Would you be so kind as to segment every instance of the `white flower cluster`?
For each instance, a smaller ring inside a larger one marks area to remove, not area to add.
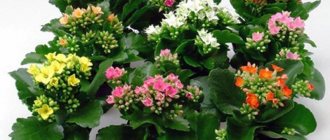
[[[145,31],[148,35],[149,36],[153,36],[158,35],[162,32],[163,28],[168,29],[166,28],[171,28],[168,30],[179,30],[187,26],[187,25],[200,24],[203,28],[211,26],[215,26],[218,25],[219,21],[223,22],[224,24],[228,24],[236,21],[231,17],[233,17],[230,13],[212,0],[184,0],[178,4],[177,9],[166,14],[164,14],[165,18],[161,21],[161,26],[156,26],[152,25],[145,30]],[[177,31],[169,31],[172,32],[172,36],[176,37],[178,33]]]
[[[198,35],[195,41],[195,44],[201,48],[203,53],[206,54],[212,51],[212,50],[219,49],[220,44],[218,43],[216,38],[212,35],[214,34],[208,32],[207,30],[203,29],[199,31],[198,30]]]

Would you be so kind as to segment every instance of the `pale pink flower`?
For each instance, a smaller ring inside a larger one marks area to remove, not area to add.
[[[289,29],[294,30],[298,28],[299,28],[303,29],[305,25],[304,23],[304,19],[303,21],[300,17],[297,18],[293,20],[295,21],[293,21],[288,25]]]
[[[186,93],[185,97],[186,95],[186,98],[191,99],[192,99],[192,93],[188,92],[190,93]]]
[[[143,87],[136,87],[134,91],[137,95],[142,94],[146,94],[148,91],[148,89],[142,86]]]
[[[121,78],[124,74],[125,72],[125,70],[123,69],[121,69],[117,67],[111,67],[106,70],[106,74],[105,75],[108,80],[112,80]]]
[[[288,52],[286,56],[287,59],[295,60],[299,60],[300,58],[299,54],[296,53]]]
[[[178,80],[179,77],[172,73],[168,75],[167,78],[169,81],[174,82],[178,81],[179,79]]]
[[[165,98],[164,94],[160,92],[157,92],[155,99],[159,101],[163,101]]]
[[[170,97],[172,98],[176,97],[175,96],[178,92],[179,91],[175,88],[171,86],[168,86],[165,90],[165,94]]]
[[[106,101],[108,104],[114,104],[115,103],[114,98],[114,96],[113,95],[109,95]]]
[[[275,25],[274,26],[270,26],[268,27],[270,32],[270,34],[275,35],[279,33],[280,29],[281,28]]]
[[[124,94],[124,88],[119,86],[117,87],[112,91],[112,95],[115,97],[122,98]]]
[[[143,100],[142,99],[142,103],[145,105],[143,106],[149,107],[153,106],[153,100],[150,98],[148,97]]]
[[[156,79],[152,77],[148,77],[147,80],[144,81],[144,86],[147,87],[152,86],[154,84],[155,80]]]
[[[182,81],[179,80],[175,82],[175,86],[179,89],[181,89],[185,86],[180,82]]]
[[[264,33],[256,32],[255,31],[252,35],[252,40],[256,42],[258,42],[262,40],[264,35]]]
[[[165,56],[163,57],[170,56],[171,55],[171,51],[168,49],[163,49],[165,50],[161,50],[160,55],[161,56]]]
[[[164,5],[168,7],[172,7],[175,2],[175,0],[165,0],[164,3]]]
[[[153,88],[158,91],[162,92],[170,85],[166,83],[165,83],[163,79],[162,78],[158,78],[157,80],[156,78],[155,84],[154,82]]]

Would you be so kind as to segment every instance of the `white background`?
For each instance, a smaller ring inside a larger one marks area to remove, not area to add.
[[[40,31],[42,25],[54,18],[60,17],[61,13],[54,6],[49,4],[47,0],[1,0],[0,5],[0,88],[0,140],[5,140],[9,139],[8,135],[11,131],[11,127],[17,118],[30,116],[30,112],[28,112],[27,107],[22,104],[18,98],[14,80],[7,73],[20,67],[20,63],[26,53],[33,51],[36,45],[46,43],[53,38],[53,34]],[[330,8],[330,0],[323,0],[319,8],[312,12],[308,21],[307,22],[306,31],[312,39],[316,42],[319,47],[310,49],[314,54],[312,57],[315,63],[315,67],[319,69],[324,75],[327,85],[327,89],[330,89]],[[318,125],[316,131],[308,136],[308,139],[314,140],[325,140],[329,139],[330,125],[330,96],[326,95],[322,101],[318,101],[307,99],[301,99],[300,102],[303,102],[307,107],[311,109],[317,119]],[[100,128],[106,126],[110,123],[113,124],[117,124],[122,122],[117,111],[112,110],[102,117],[102,122]],[[223,5],[229,7],[228,0],[223,0]],[[93,130],[91,137],[95,137],[96,130]]]

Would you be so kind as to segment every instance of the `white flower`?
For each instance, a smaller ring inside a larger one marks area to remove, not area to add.
[[[215,11],[213,10],[208,10],[210,11],[206,11],[206,16],[208,20],[208,21],[212,22],[213,21],[218,21],[219,19]]]
[[[202,1],[204,0],[187,0],[186,4],[187,4],[188,9],[189,9],[195,13],[197,13],[204,8],[202,4],[203,4]]]
[[[217,39],[213,37],[213,34],[212,33],[208,33],[205,29],[201,29],[203,30],[198,31],[198,35],[202,41],[203,41],[205,45],[209,45],[213,48],[217,48],[221,45],[217,42]]]
[[[152,25],[150,26],[149,27],[145,29],[145,33],[149,35],[157,35],[161,33],[161,27],[157,25],[157,26]]]
[[[177,17],[174,13],[175,12],[169,12],[169,13],[164,15],[165,17],[165,19],[163,19],[162,24],[166,24],[171,27],[178,28],[184,24],[185,18],[181,17]]]

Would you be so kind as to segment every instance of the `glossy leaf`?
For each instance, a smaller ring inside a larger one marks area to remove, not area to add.
[[[308,79],[314,86],[315,87],[313,91],[311,93],[311,98],[319,100],[323,99],[323,98],[325,94],[325,89],[326,89],[325,85],[325,81],[321,73],[316,69],[315,68],[312,78]]]
[[[244,41],[243,40],[239,35],[232,32],[228,30],[217,30],[213,31],[214,38],[215,37],[216,37],[218,42],[221,43],[231,43],[240,44],[244,44]]]
[[[34,117],[30,117],[25,119],[21,118],[17,119],[16,123],[14,124],[12,128],[13,132],[9,136],[14,140],[45,140],[46,137],[47,139],[48,140],[59,140],[63,139],[64,135],[63,132],[63,128],[59,125],[55,123],[50,123],[42,121],[40,121],[36,118]]]

